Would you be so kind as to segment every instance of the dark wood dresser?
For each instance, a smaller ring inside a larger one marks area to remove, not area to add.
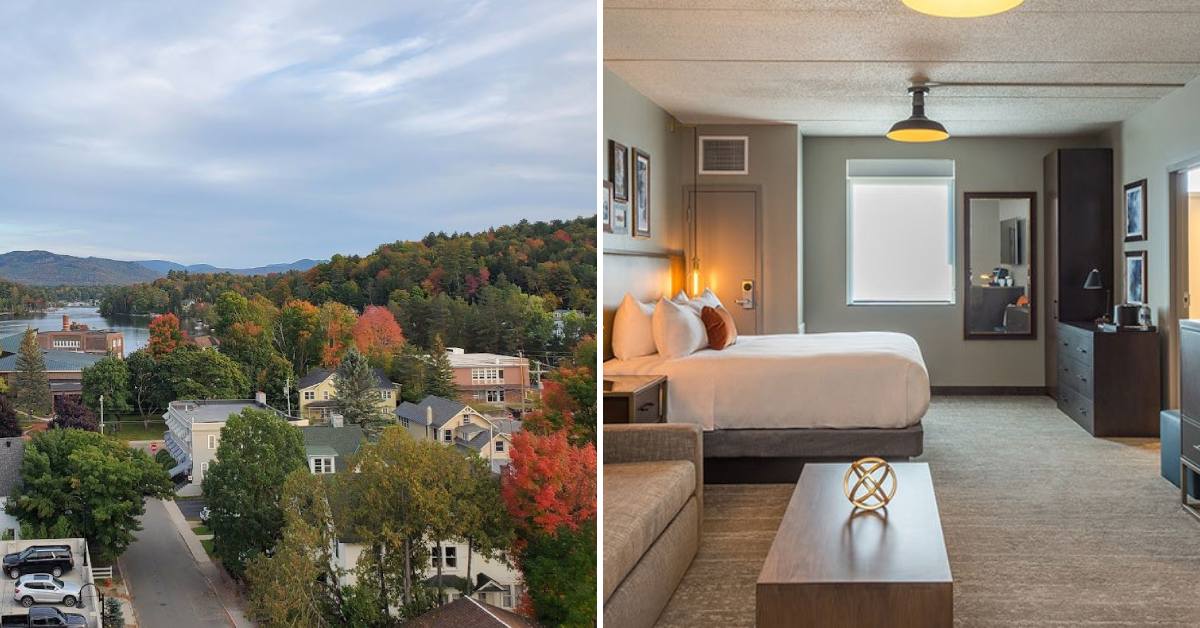
[[[1057,327],[1057,386],[1056,396],[1058,407],[1092,435],[1099,437],[1133,436],[1158,437],[1161,391],[1161,381],[1158,334],[1154,331],[1121,331],[1110,333],[1098,331],[1093,323],[1058,322]]]

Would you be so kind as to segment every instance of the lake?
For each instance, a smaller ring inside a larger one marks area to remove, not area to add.
[[[149,336],[148,325],[152,316],[128,316],[102,317],[96,307],[67,307],[50,310],[45,313],[19,318],[0,316],[0,337],[23,332],[28,326],[43,331],[62,330],[62,315],[69,315],[72,322],[87,324],[92,330],[109,329],[122,332],[124,336],[124,346],[126,355],[147,345]]]

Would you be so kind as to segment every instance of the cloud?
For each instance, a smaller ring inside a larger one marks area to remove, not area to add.
[[[41,248],[68,253],[130,258],[136,252],[188,263],[245,266],[341,253],[366,253],[382,242],[420,237],[429,231],[479,229],[527,218],[570,217],[593,212],[595,117],[595,4],[587,2],[334,2],[266,0],[254,3],[3,3],[0,11],[0,81],[0,250]]]

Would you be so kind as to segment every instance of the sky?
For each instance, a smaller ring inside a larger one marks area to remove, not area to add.
[[[475,231],[524,219],[541,220],[589,215],[595,212],[596,3],[589,0],[362,1],[46,2],[28,0],[0,4],[0,251],[43,249],[65,254],[130,260],[153,259],[242,267],[343,254],[367,254],[381,243],[420,238],[431,231]]]

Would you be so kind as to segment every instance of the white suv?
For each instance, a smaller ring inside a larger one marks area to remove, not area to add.
[[[15,584],[13,599],[28,608],[37,603],[61,604],[71,607],[76,606],[80,596],[80,586],[65,582],[48,574],[28,574],[19,578]]]

